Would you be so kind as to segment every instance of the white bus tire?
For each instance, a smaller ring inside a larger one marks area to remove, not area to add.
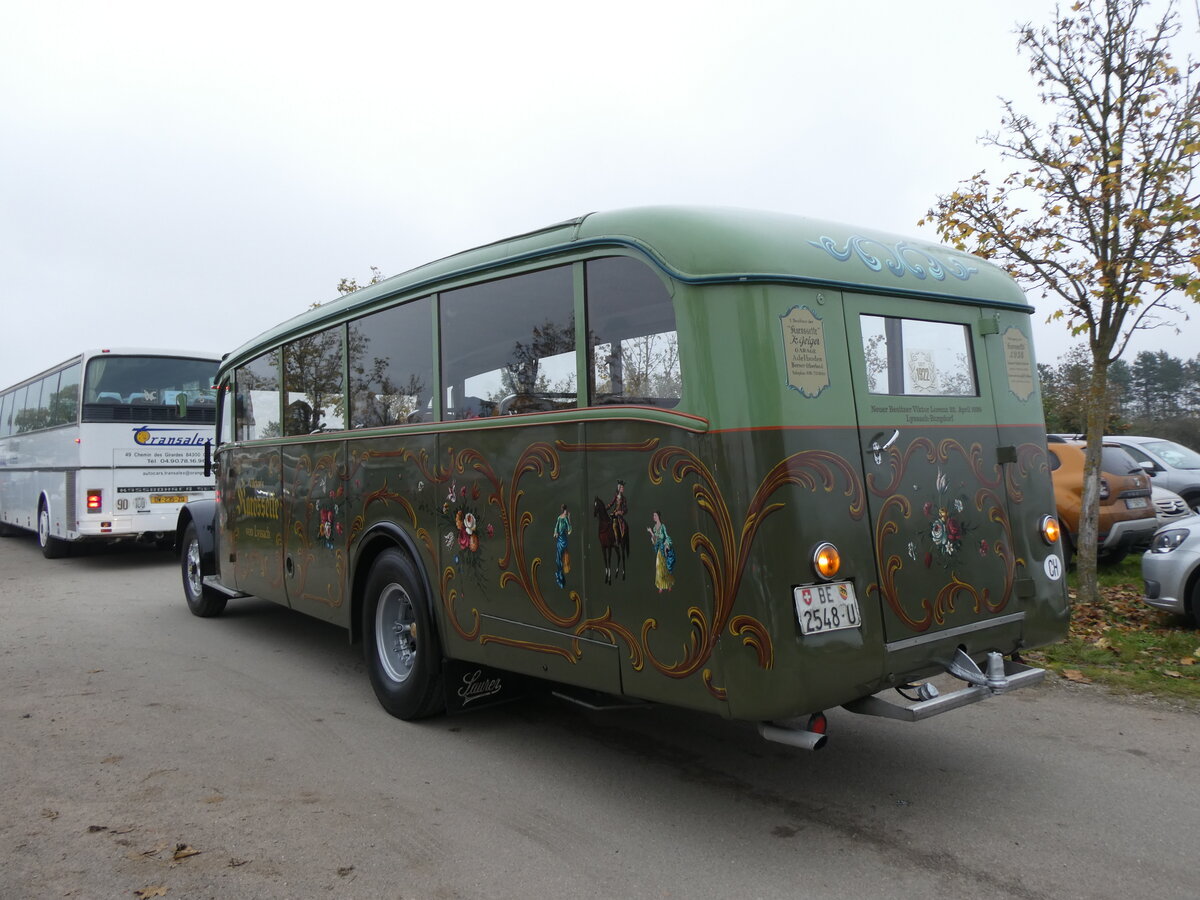
[[[37,537],[44,557],[48,559],[58,559],[69,555],[70,547],[66,542],[51,535],[50,530],[51,521],[48,504],[43,500],[39,506]]]

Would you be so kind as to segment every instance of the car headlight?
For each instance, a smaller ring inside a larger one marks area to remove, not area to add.
[[[1157,553],[1168,553],[1174,551],[1189,535],[1189,528],[1177,528],[1160,531],[1155,534],[1150,547],[1150,552]]]

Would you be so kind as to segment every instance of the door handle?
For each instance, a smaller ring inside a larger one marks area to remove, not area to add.
[[[882,464],[882,453],[894,445],[898,439],[900,434],[899,429],[896,429],[883,445],[879,445],[879,439],[883,437],[884,432],[877,433],[871,440],[870,449],[873,455],[876,465]]]

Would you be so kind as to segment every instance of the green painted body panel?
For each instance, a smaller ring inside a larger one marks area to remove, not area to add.
[[[299,316],[230,354],[223,372],[294,336],[401,298],[554,262],[622,253],[641,257],[667,280],[675,306],[684,389],[677,408],[606,407],[273,439],[219,447],[220,577],[226,583],[355,630],[360,599],[354,589],[381,542],[401,534],[428,579],[442,649],[452,657],[559,681],[753,720],[779,719],[820,710],[941,670],[957,648],[1008,653],[1062,638],[1069,615],[1064,580],[1053,575],[1058,551],[1040,539],[1040,521],[1054,510],[1026,301],[1011,280],[985,262],[944,248],[795,217],[664,208],[599,214],[433,263]],[[863,316],[931,320],[960,326],[978,383],[975,395],[957,397],[872,394],[868,385]],[[825,540],[836,545],[860,606],[860,627],[802,635],[792,589],[815,583],[811,552]],[[622,507],[629,541],[617,536]]]

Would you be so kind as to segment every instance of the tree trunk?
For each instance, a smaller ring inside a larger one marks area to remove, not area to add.
[[[1107,366],[1094,355],[1086,411],[1087,444],[1085,458],[1084,480],[1077,552],[1078,604],[1095,604],[1098,599],[1097,560],[1098,556],[1098,524],[1102,441],[1107,420]]]

